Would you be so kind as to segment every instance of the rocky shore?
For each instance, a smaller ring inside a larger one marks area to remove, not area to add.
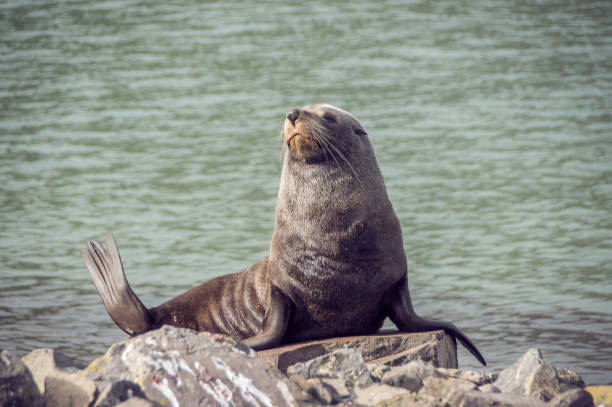
[[[38,349],[20,359],[4,349],[0,355],[0,406],[54,407],[59,406],[108,407],[185,406],[400,406],[433,407],[510,406],[557,407],[612,406],[612,386],[586,386],[578,374],[564,367],[556,367],[545,361],[537,348],[531,349],[510,366],[499,372],[478,372],[457,370],[456,342],[442,331],[415,334],[387,333],[368,336],[332,339],[287,346],[257,353],[243,344],[225,336],[165,326],[160,329],[113,345],[106,353],[86,366],[52,349]]]

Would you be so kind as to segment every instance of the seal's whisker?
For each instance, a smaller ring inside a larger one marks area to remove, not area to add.
[[[321,145],[325,152],[326,157],[331,156],[334,160],[339,169],[341,169],[340,163],[339,163],[330,147],[333,147],[330,139],[329,135],[324,132],[327,129],[317,124],[317,131],[312,131],[312,129],[309,129],[309,135],[310,133],[314,139]]]
[[[332,150],[337,150],[327,135],[321,134],[317,136],[320,137],[320,144],[324,147],[326,154],[326,158],[328,154],[329,151],[329,154],[336,163],[338,169],[341,169],[341,166],[336,157],[336,156]]]
[[[365,187],[363,184],[359,175],[351,163],[346,156],[342,153],[340,149],[338,149],[333,146],[332,147],[336,149],[337,154],[339,154],[340,158],[347,164],[353,174],[355,178],[359,183],[362,190],[365,191]]]
[[[359,183],[362,189],[365,191],[365,187],[362,183],[360,178],[353,166],[343,153],[338,149],[334,146],[332,144],[332,146],[340,157],[348,166],[355,177],[355,178]]]
[[[280,129],[279,143],[280,141],[279,161],[279,169],[282,173],[283,159],[283,154],[286,153],[287,149],[286,143],[284,143],[285,137],[286,137],[284,127]]]
[[[333,146],[330,141],[326,139],[323,137],[321,137],[321,143],[325,148],[326,157],[328,156],[328,152],[330,153],[329,154],[335,162],[339,170],[341,170],[341,166],[332,150]]]
[[[342,152],[339,147],[335,146],[330,136],[327,132],[327,128],[326,131],[317,134],[328,143],[328,146],[332,148],[338,155],[340,159],[346,163],[357,180],[361,183],[359,176],[354,168],[346,156]],[[338,163],[337,159],[335,163]]]

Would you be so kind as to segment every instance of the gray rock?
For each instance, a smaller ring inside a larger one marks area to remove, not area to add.
[[[62,371],[68,373],[75,373],[84,368],[86,365],[56,350],[48,348],[34,350],[21,359],[29,369],[42,395],[45,390],[44,385],[45,379],[48,375],[58,371]]]
[[[428,377],[423,381],[423,385],[418,392],[421,395],[433,398],[441,404],[445,404],[457,393],[466,393],[476,389],[476,385],[469,381],[454,378]]]
[[[101,392],[96,401],[93,407],[111,407],[133,398],[146,399],[145,395],[136,383],[128,381],[119,381],[107,384],[103,391]]]
[[[308,379],[311,378],[339,378],[344,379],[346,384],[351,387],[356,385],[365,386],[372,384],[373,380],[366,365],[360,350],[347,348],[334,351],[332,353],[318,357],[302,363],[302,362],[288,367],[287,372],[290,375],[301,375]]]
[[[547,404],[537,399],[519,394],[484,392],[475,390],[467,392],[454,392],[448,401],[447,405],[459,407],[547,407]]]
[[[129,399],[128,400],[116,405],[116,407],[155,407],[157,406],[148,400],[136,397]]]
[[[430,398],[425,398],[417,394],[412,393],[408,393],[403,395],[397,396],[390,400],[387,400],[376,407],[380,407],[434,407],[448,407],[448,405],[442,405],[438,402]]]
[[[199,334],[192,330],[167,326],[161,328],[113,345],[104,356],[93,361],[83,372],[88,377],[99,382],[113,382],[121,380],[137,383],[148,400],[164,405],[176,406],[247,405],[268,405],[283,406],[295,404],[295,400],[288,385],[288,380],[278,370],[272,369],[261,360],[254,351],[243,344],[225,336],[203,332]]]
[[[405,351],[379,358],[374,360],[375,363],[391,366],[398,366],[414,360],[422,360],[431,363],[436,366],[457,366],[455,361],[456,357],[456,345],[450,336],[445,336],[442,341],[430,341],[414,347]]]
[[[429,377],[441,377],[440,373],[433,366],[422,361],[413,361],[405,365],[392,368],[383,374],[381,382],[388,385],[404,388],[412,392],[418,392],[423,385],[424,380]]]
[[[479,387],[478,390],[482,392],[501,393],[501,390],[493,384],[489,383]]]
[[[354,403],[358,405],[371,406],[387,404],[388,405],[396,400],[401,398],[404,396],[408,396],[411,394],[408,390],[383,384],[374,384],[367,387],[355,387],[355,394]]]
[[[585,384],[583,380],[578,373],[569,369],[556,367],[557,376],[559,377],[560,381],[570,388],[584,388]]]
[[[43,401],[39,390],[33,378],[31,373],[22,361],[7,350],[0,351],[0,406],[7,407],[37,407],[42,405]]]
[[[340,397],[341,398],[349,398],[351,395],[349,390],[346,386],[344,380],[340,379],[332,379],[326,378],[328,379],[320,379],[321,381],[327,385],[331,386],[334,390]]]
[[[393,367],[385,365],[379,365],[375,363],[365,363],[368,368],[370,372],[372,379],[376,382],[381,382],[382,379],[385,374],[393,369]]]
[[[92,406],[97,396],[97,391],[96,384],[90,379],[80,374],[68,373],[60,371],[56,371],[51,374],[46,376],[44,385],[46,390],[44,395],[45,407],[87,407]]]
[[[520,394],[526,393],[526,384],[528,379],[532,376],[536,369],[544,363],[539,349],[533,348],[528,351],[510,366],[502,371],[494,384],[504,392],[508,392]]]
[[[301,399],[308,402],[314,402],[318,405],[323,404],[337,404],[341,398],[337,391],[328,384],[324,384],[321,379],[315,378],[307,379],[300,375],[291,375],[290,380],[298,385],[302,391],[311,397],[303,398]]]
[[[320,405],[320,402],[313,397],[311,393],[311,385],[308,380],[301,375],[293,375],[289,377],[289,386],[293,395],[297,402],[298,406],[303,406]]]
[[[479,386],[493,383],[497,379],[498,375],[494,373],[486,372],[467,371],[455,369],[438,368],[437,371],[444,376],[449,377],[455,378],[463,380],[467,380]]]
[[[576,388],[557,395],[551,400],[547,403],[547,407],[593,407],[594,403],[593,398],[590,393],[585,390],[581,388]]]
[[[333,338],[288,345],[258,352],[260,356],[285,373],[289,366],[321,356],[343,348],[356,348],[361,350],[363,357],[367,362],[386,363],[392,365],[402,364],[412,360],[425,358],[436,366],[451,368],[457,368],[457,361],[456,344],[453,338],[444,331],[435,331],[419,333],[403,333],[396,331],[387,331],[371,335]]]
[[[504,392],[522,394],[528,395],[539,399],[545,401],[552,399],[556,395],[576,387],[576,384],[584,384],[577,374],[567,369],[563,369],[560,377],[556,368],[549,363],[543,360],[540,350],[536,348],[532,348],[519,359],[509,367],[503,370],[494,384]]]
[[[312,395],[316,400],[326,405],[339,403],[343,399],[333,386],[326,382],[318,378],[313,378],[307,380],[308,393]]]

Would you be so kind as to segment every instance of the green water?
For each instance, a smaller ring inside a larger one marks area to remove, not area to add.
[[[88,362],[125,335],[109,320],[78,253],[88,239],[102,239],[106,230],[114,231],[131,285],[147,305],[155,305],[210,277],[246,268],[267,252],[273,225],[280,166],[278,135],[287,110],[316,102],[332,103],[356,115],[370,134],[391,198],[403,227],[413,301],[420,314],[454,321],[476,342],[494,370],[505,367],[532,346],[541,346],[546,360],[577,370],[590,383],[612,382],[612,153],[612,3],[605,1],[563,2],[447,1],[377,2],[244,2],[161,4],[121,1],[2,2],[0,11],[0,345],[21,355],[36,347],[54,347]],[[468,353],[460,350],[460,366],[477,367]]]

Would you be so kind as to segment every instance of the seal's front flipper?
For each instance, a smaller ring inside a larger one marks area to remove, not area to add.
[[[256,350],[261,350],[270,348],[280,344],[285,334],[291,312],[291,301],[276,288],[272,285],[271,292],[271,298],[270,307],[264,323],[263,331],[257,335],[243,340],[243,343]]]
[[[387,301],[388,315],[401,331],[408,332],[422,332],[443,329],[462,343],[465,348],[482,364],[486,367],[486,361],[474,344],[451,322],[435,320],[421,317],[416,314],[412,304],[408,287],[407,278],[404,278],[391,289],[388,295]]]
[[[151,317],[148,311],[132,290],[126,279],[118,249],[112,233],[108,232],[106,236],[106,249],[96,241],[88,242],[87,248],[81,250],[81,254],[97,290],[102,299],[107,311],[115,323],[128,334],[135,335],[143,333],[151,329]]]

